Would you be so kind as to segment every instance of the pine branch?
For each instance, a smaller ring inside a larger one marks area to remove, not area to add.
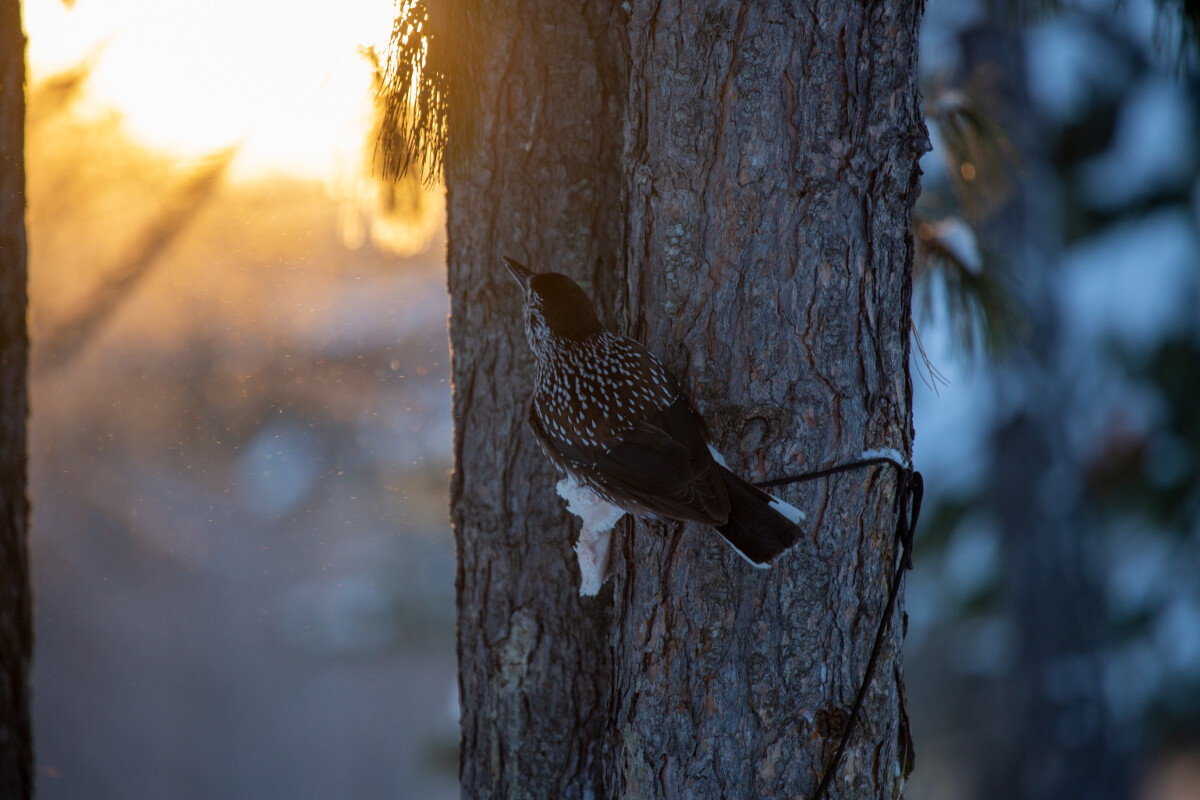
[[[92,74],[103,52],[102,47],[96,49],[77,64],[48,76],[29,87],[28,92],[29,97],[27,117],[27,127],[33,129],[47,120],[59,114],[70,111],[82,97]]]
[[[917,253],[915,281],[922,315],[933,316],[935,284],[943,290],[941,305],[955,332],[957,340],[966,352],[971,352],[981,343],[989,353],[1001,353],[1013,337],[1023,329],[1024,321],[1001,276],[994,258],[980,248],[970,227],[961,219],[950,217],[934,222],[914,213],[914,228]]]
[[[159,218],[149,227],[118,268],[112,270],[79,310],[69,319],[62,321],[42,338],[36,367],[40,374],[50,373],[68,366],[98,334],[117,309],[131,296],[136,286],[146,278],[161,261],[161,255],[195,217],[213,195],[237,151],[236,146],[218,152],[207,159],[166,204]]]
[[[447,160],[463,164],[473,150],[478,116],[475,73],[482,56],[483,3],[479,0],[435,3],[428,0],[400,0],[379,87],[384,106],[378,149],[378,164],[385,178],[393,181],[416,169],[429,184],[442,178]]]
[[[1155,0],[1158,14],[1156,21],[1155,44],[1161,51],[1174,50],[1176,72],[1182,77],[1194,73],[1200,58],[1200,0]]]
[[[951,183],[960,207],[967,218],[977,220],[995,211],[1009,198],[1012,187],[1008,171],[1021,168],[1021,158],[1006,131],[984,99],[986,75],[978,75],[970,85],[960,88],[933,88],[927,107],[927,115],[937,126]]]

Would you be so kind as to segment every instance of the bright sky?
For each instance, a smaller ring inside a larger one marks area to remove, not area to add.
[[[98,54],[87,103],[93,108],[115,108],[124,115],[130,133],[151,146],[193,157],[242,141],[232,172],[243,177],[278,171],[318,178],[332,178],[356,165],[366,128],[371,69],[357,51],[360,46],[373,45],[383,53],[395,13],[392,0],[345,0],[317,3],[247,0],[80,0],[70,10],[59,0],[26,0],[24,10],[33,82]]]

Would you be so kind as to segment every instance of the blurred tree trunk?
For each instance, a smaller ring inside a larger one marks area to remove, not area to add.
[[[0,0],[0,798],[31,798],[33,789],[33,755],[28,683],[33,636],[27,550],[28,504],[26,494],[26,443],[28,342],[26,328],[26,275],[24,136],[25,41],[18,0]]]
[[[1102,677],[1104,607],[1091,546],[1093,541],[1082,494],[1071,485],[1083,468],[1069,462],[1071,449],[1066,440],[1077,408],[1072,372],[1062,368],[1061,305],[1049,261],[1059,245],[1056,214],[1047,198],[1055,197],[1053,183],[1042,167],[1051,158],[1042,149],[1054,137],[1027,124],[1012,126],[1014,140],[1028,162],[1005,208],[991,218],[986,240],[1000,243],[1000,255],[1011,268],[1029,338],[997,364],[998,384],[1010,390],[1001,395],[1000,421],[993,431],[987,501],[999,526],[1007,615],[1014,637],[1012,665],[994,687],[1002,706],[998,726],[1006,732],[989,752],[979,779],[979,796],[989,799],[1052,800],[1068,796],[1110,800],[1127,795],[1128,764],[1111,742]],[[994,75],[990,91],[1005,120],[1023,119],[1031,101],[1023,68],[1027,61],[1023,37],[1003,24],[984,25],[964,35],[962,73]]]
[[[865,469],[792,494],[809,515],[806,539],[771,572],[752,570],[707,530],[638,523],[616,530],[615,578],[597,599],[579,598],[573,526],[553,488],[556,477],[524,425],[534,365],[523,336],[519,296],[497,261],[503,254],[580,279],[612,326],[636,335],[669,363],[707,419],[731,464],[750,478],[767,478],[854,458],[867,448],[911,449],[911,394],[907,371],[912,243],[909,228],[925,134],[915,81],[919,7],[902,1],[754,7],[732,2],[633,4],[512,0],[497,11],[484,48],[481,132],[475,163],[448,168],[448,252],[456,432],[452,508],[457,547],[463,792],[465,797],[798,797],[811,794],[853,699],[883,606],[892,563],[894,472]],[[832,791],[839,797],[899,797],[908,753],[901,697],[898,624],[886,647],[859,729]]]

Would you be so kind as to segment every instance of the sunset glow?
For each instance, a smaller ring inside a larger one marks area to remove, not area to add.
[[[81,0],[68,9],[61,0],[28,0],[24,9],[32,83],[91,58],[95,63],[83,109],[93,112],[110,109],[120,112],[130,133],[148,146],[186,156],[195,156],[241,143],[232,171],[235,178],[279,172],[306,177],[334,179],[357,167],[368,120],[371,69],[359,49],[370,45],[381,51],[387,40],[395,11],[391,0],[349,0],[335,4],[301,4],[267,0],[211,0],[201,3],[160,0]]]

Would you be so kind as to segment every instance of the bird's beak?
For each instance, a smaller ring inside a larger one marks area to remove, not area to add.
[[[528,290],[530,281],[534,275],[534,273],[515,260],[507,257],[503,257],[503,261],[510,274],[521,286],[523,290]]]

